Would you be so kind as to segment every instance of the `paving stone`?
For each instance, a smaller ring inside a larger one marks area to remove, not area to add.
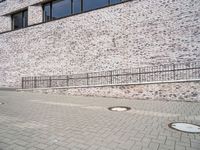
[[[83,97],[71,97],[55,95],[49,95],[29,93],[5,92],[0,91],[0,101],[4,101],[8,104],[3,107],[0,106],[0,148],[4,150],[54,150],[58,149],[73,150],[77,149],[86,150],[90,149],[93,150],[103,149],[122,150],[195,150],[199,150],[200,144],[200,138],[198,134],[182,133],[178,131],[168,128],[168,124],[173,121],[177,121],[179,117],[171,115],[173,116],[162,117],[169,113],[184,116],[198,116],[199,114],[200,103],[175,102],[157,101],[126,100],[105,98]],[[110,112],[105,107],[123,105],[132,107],[134,110],[122,113]],[[187,122],[193,122],[196,124],[200,124],[200,120],[191,120],[186,117],[184,121]],[[38,101],[33,101],[33,99],[38,99]],[[96,107],[101,108],[103,109],[96,109]],[[5,97],[2,100],[1,96]]]
[[[186,147],[181,145],[176,144],[175,147],[176,150],[186,150]]]
[[[159,145],[160,144],[156,143],[153,142],[149,144],[149,148],[153,150],[157,150],[159,147]]]

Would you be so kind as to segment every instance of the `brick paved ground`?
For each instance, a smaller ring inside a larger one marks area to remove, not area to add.
[[[0,102],[4,102],[6,104],[0,106],[0,150],[39,150],[43,149],[48,150],[69,150],[67,149],[78,150],[82,149],[91,150],[128,150],[126,149],[136,150],[200,150],[200,134],[193,134],[181,133],[168,128],[168,124],[173,121],[185,121],[200,124],[200,103],[180,102],[154,101],[146,101],[113,99],[88,97],[72,97],[53,95],[47,95],[28,93],[6,92],[0,91]],[[120,105],[130,106],[132,110],[125,112],[112,112],[107,110],[107,107],[113,106]]]

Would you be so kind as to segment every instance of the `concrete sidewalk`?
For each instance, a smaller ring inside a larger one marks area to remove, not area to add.
[[[127,100],[123,99],[87,97],[70,97],[58,95],[50,95],[5,91],[0,91],[0,102],[5,103],[0,106],[0,150],[84,150],[200,150],[200,134],[192,134],[176,131],[168,128],[168,124],[174,121],[177,122],[188,122],[200,125],[200,103],[182,102],[156,101]],[[129,111],[125,112],[116,112],[110,111],[106,108],[113,106],[127,106],[133,108]]]

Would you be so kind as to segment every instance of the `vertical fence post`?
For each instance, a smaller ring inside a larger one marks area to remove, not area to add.
[[[49,87],[53,86],[52,85],[52,80],[50,75],[49,80]]]
[[[113,84],[113,77],[112,79],[113,75],[112,71],[110,71],[110,72],[110,84]]]
[[[87,73],[86,75],[87,85],[89,85],[89,74]]]
[[[34,88],[38,87],[37,86],[36,81],[37,83],[37,80],[35,76],[34,78]]]
[[[139,68],[139,74],[138,72],[139,78],[139,82],[141,82],[141,68]]]
[[[175,68],[175,64],[173,64],[173,79],[175,80],[176,79]]]
[[[22,89],[24,89],[24,77],[22,77]]]
[[[67,80],[66,78],[67,82],[67,86],[69,86],[69,76],[68,75],[66,76]]]

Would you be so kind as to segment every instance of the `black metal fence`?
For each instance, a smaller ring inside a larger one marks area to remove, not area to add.
[[[127,69],[113,70],[109,71],[95,72],[80,74],[69,75],[51,76],[24,77],[22,79],[22,89],[34,88],[38,88],[61,87],[84,86],[95,85],[110,85],[123,84],[140,83],[144,83],[160,81],[174,81],[200,79],[200,62],[187,62],[189,63],[171,64],[167,64],[156,66],[152,66],[136,68]]]

